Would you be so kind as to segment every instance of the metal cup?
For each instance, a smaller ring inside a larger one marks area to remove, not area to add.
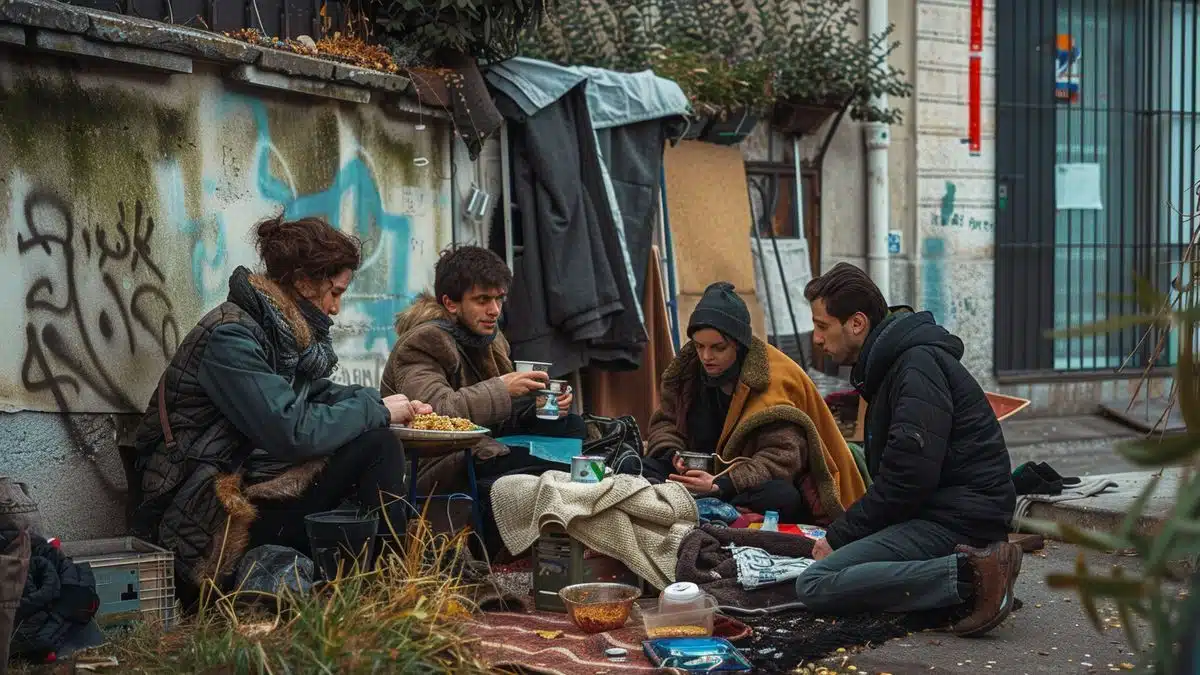
[[[708,473],[712,473],[713,463],[713,457],[711,454],[688,452],[679,452],[678,454],[683,461],[686,470],[700,470]]]

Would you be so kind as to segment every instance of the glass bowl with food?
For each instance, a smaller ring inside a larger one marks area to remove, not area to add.
[[[627,623],[634,601],[643,593],[637,588],[626,584],[610,583],[583,583],[563,587],[558,593],[563,602],[572,621],[583,633],[594,634],[621,628]]]

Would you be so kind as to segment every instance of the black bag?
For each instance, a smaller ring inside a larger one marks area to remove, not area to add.
[[[90,643],[89,626],[100,606],[94,576],[89,564],[74,562],[57,548],[41,537],[29,536],[30,559],[22,597],[16,613],[15,629],[11,643],[11,654],[36,662],[44,662],[50,653],[61,653],[68,641],[80,639]],[[6,548],[20,537],[16,531],[0,531],[0,547]]]
[[[641,433],[635,418],[628,415],[617,418],[613,418],[587,414],[583,416],[587,429],[587,438],[583,445],[582,454],[588,456],[603,456],[607,465],[617,471],[625,460],[631,456],[642,457],[644,449]]]

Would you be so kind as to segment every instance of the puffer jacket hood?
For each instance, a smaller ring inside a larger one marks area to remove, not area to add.
[[[852,384],[870,401],[878,391],[891,367],[904,352],[918,346],[934,346],[944,351],[960,362],[965,350],[962,340],[937,324],[931,311],[916,312],[909,306],[901,305],[890,308],[890,312],[883,322],[871,331],[851,374]]]

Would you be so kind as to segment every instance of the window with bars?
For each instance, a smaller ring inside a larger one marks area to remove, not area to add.
[[[997,4],[997,92],[996,367],[998,375],[1110,373],[1127,362],[1134,370],[1146,364],[1159,338],[1140,329],[1076,337],[1047,337],[1049,331],[1065,331],[1134,312],[1134,279],[1141,276],[1163,291],[1180,272],[1179,261],[1191,237],[1192,186],[1200,175],[1197,165],[1198,62],[1200,58],[1200,11],[1195,0],[1035,0]],[[1081,164],[1099,167],[1099,203],[1091,208],[1062,208],[1055,182]]]

